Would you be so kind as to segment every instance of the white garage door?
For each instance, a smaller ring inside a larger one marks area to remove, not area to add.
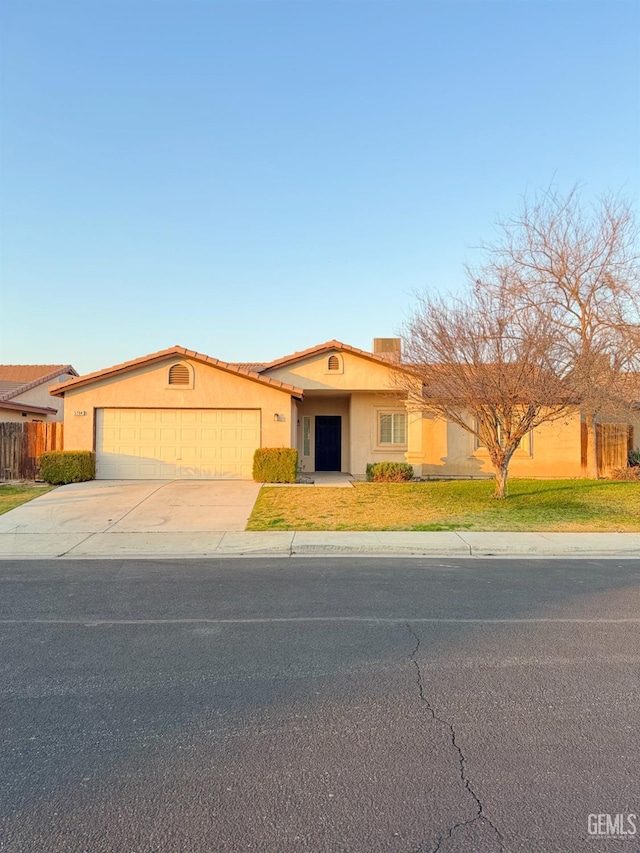
[[[97,479],[251,479],[254,450],[260,446],[260,410],[184,409],[113,409],[109,408],[96,411],[96,457]]]

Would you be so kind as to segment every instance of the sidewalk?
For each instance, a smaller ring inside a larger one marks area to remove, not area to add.
[[[115,558],[180,558],[253,556],[298,557],[380,556],[391,557],[448,557],[589,558],[640,558],[640,533],[514,533],[430,532],[302,532],[284,531],[262,532],[158,532],[144,533],[111,531],[104,533],[28,533],[6,532],[0,534],[0,558],[76,558],[80,559]]]

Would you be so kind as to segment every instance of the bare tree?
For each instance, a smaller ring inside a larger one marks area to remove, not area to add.
[[[479,274],[471,272],[479,289],[507,288],[514,307],[535,312],[556,330],[557,349],[554,360],[574,400],[579,403],[587,424],[587,476],[598,477],[595,423],[600,414],[623,417],[638,397],[636,380],[640,366],[640,251],[637,226],[630,203],[617,197],[605,196],[590,207],[582,205],[579,190],[575,188],[565,197],[549,189],[530,201],[525,200],[515,216],[499,224],[497,240],[484,246],[486,261]]]
[[[397,377],[401,392],[408,396],[411,407],[428,411],[459,426],[486,447],[495,473],[495,498],[505,498],[509,464],[522,439],[534,428],[563,416],[576,407],[567,394],[567,385],[560,375],[556,361],[558,349],[556,329],[546,316],[530,308],[515,307],[505,280],[490,288],[473,290],[465,298],[451,299],[423,297],[403,331],[405,359]]]

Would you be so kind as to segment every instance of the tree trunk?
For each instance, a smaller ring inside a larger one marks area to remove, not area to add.
[[[495,490],[492,498],[501,500],[507,497],[506,491],[508,471],[508,462],[506,462],[495,468]]]
[[[597,479],[599,474],[598,470],[596,438],[596,428],[595,417],[591,412],[587,412],[585,417],[587,430],[586,455],[586,464],[585,473],[587,478],[593,479]]]

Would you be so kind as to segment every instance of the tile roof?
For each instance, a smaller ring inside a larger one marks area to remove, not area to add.
[[[229,363],[240,370],[247,370],[253,372],[259,373],[266,368],[266,363],[262,362],[258,363],[254,362],[242,362],[238,363]]]
[[[0,380],[0,398],[5,394],[16,389],[21,387],[22,383],[14,381]]]
[[[253,381],[265,384],[288,393],[293,396],[303,396],[303,390],[295,386],[262,375],[245,367],[222,361],[177,345],[172,347],[98,371],[72,379],[49,388],[49,392],[55,396],[64,396],[65,391],[90,384],[96,381],[116,375],[137,367],[158,362],[174,356],[187,358],[214,366],[225,371],[243,376]]]
[[[265,365],[263,369],[265,371],[290,364],[321,353],[330,351],[347,352],[352,353],[376,362],[381,363],[388,367],[391,366],[402,369],[402,365],[391,361],[387,358],[349,345],[334,339],[309,348],[283,357],[275,360]]]
[[[78,376],[77,372],[70,364],[64,365],[0,365],[0,401],[6,401],[46,382],[51,381],[62,374],[67,373]]]
[[[71,365],[60,365],[44,364],[42,365],[0,365],[0,380],[12,381],[21,384],[26,384],[56,372],[60,373],[65,372]]]
[[[19,401],[6,400],[0,400],[0,409],[7,409],[17,411],[22,411],[37,414],[41,414],[45,415],[52,414],[57,414],[57,409],[48,407],[37,406],[23,403]]]

